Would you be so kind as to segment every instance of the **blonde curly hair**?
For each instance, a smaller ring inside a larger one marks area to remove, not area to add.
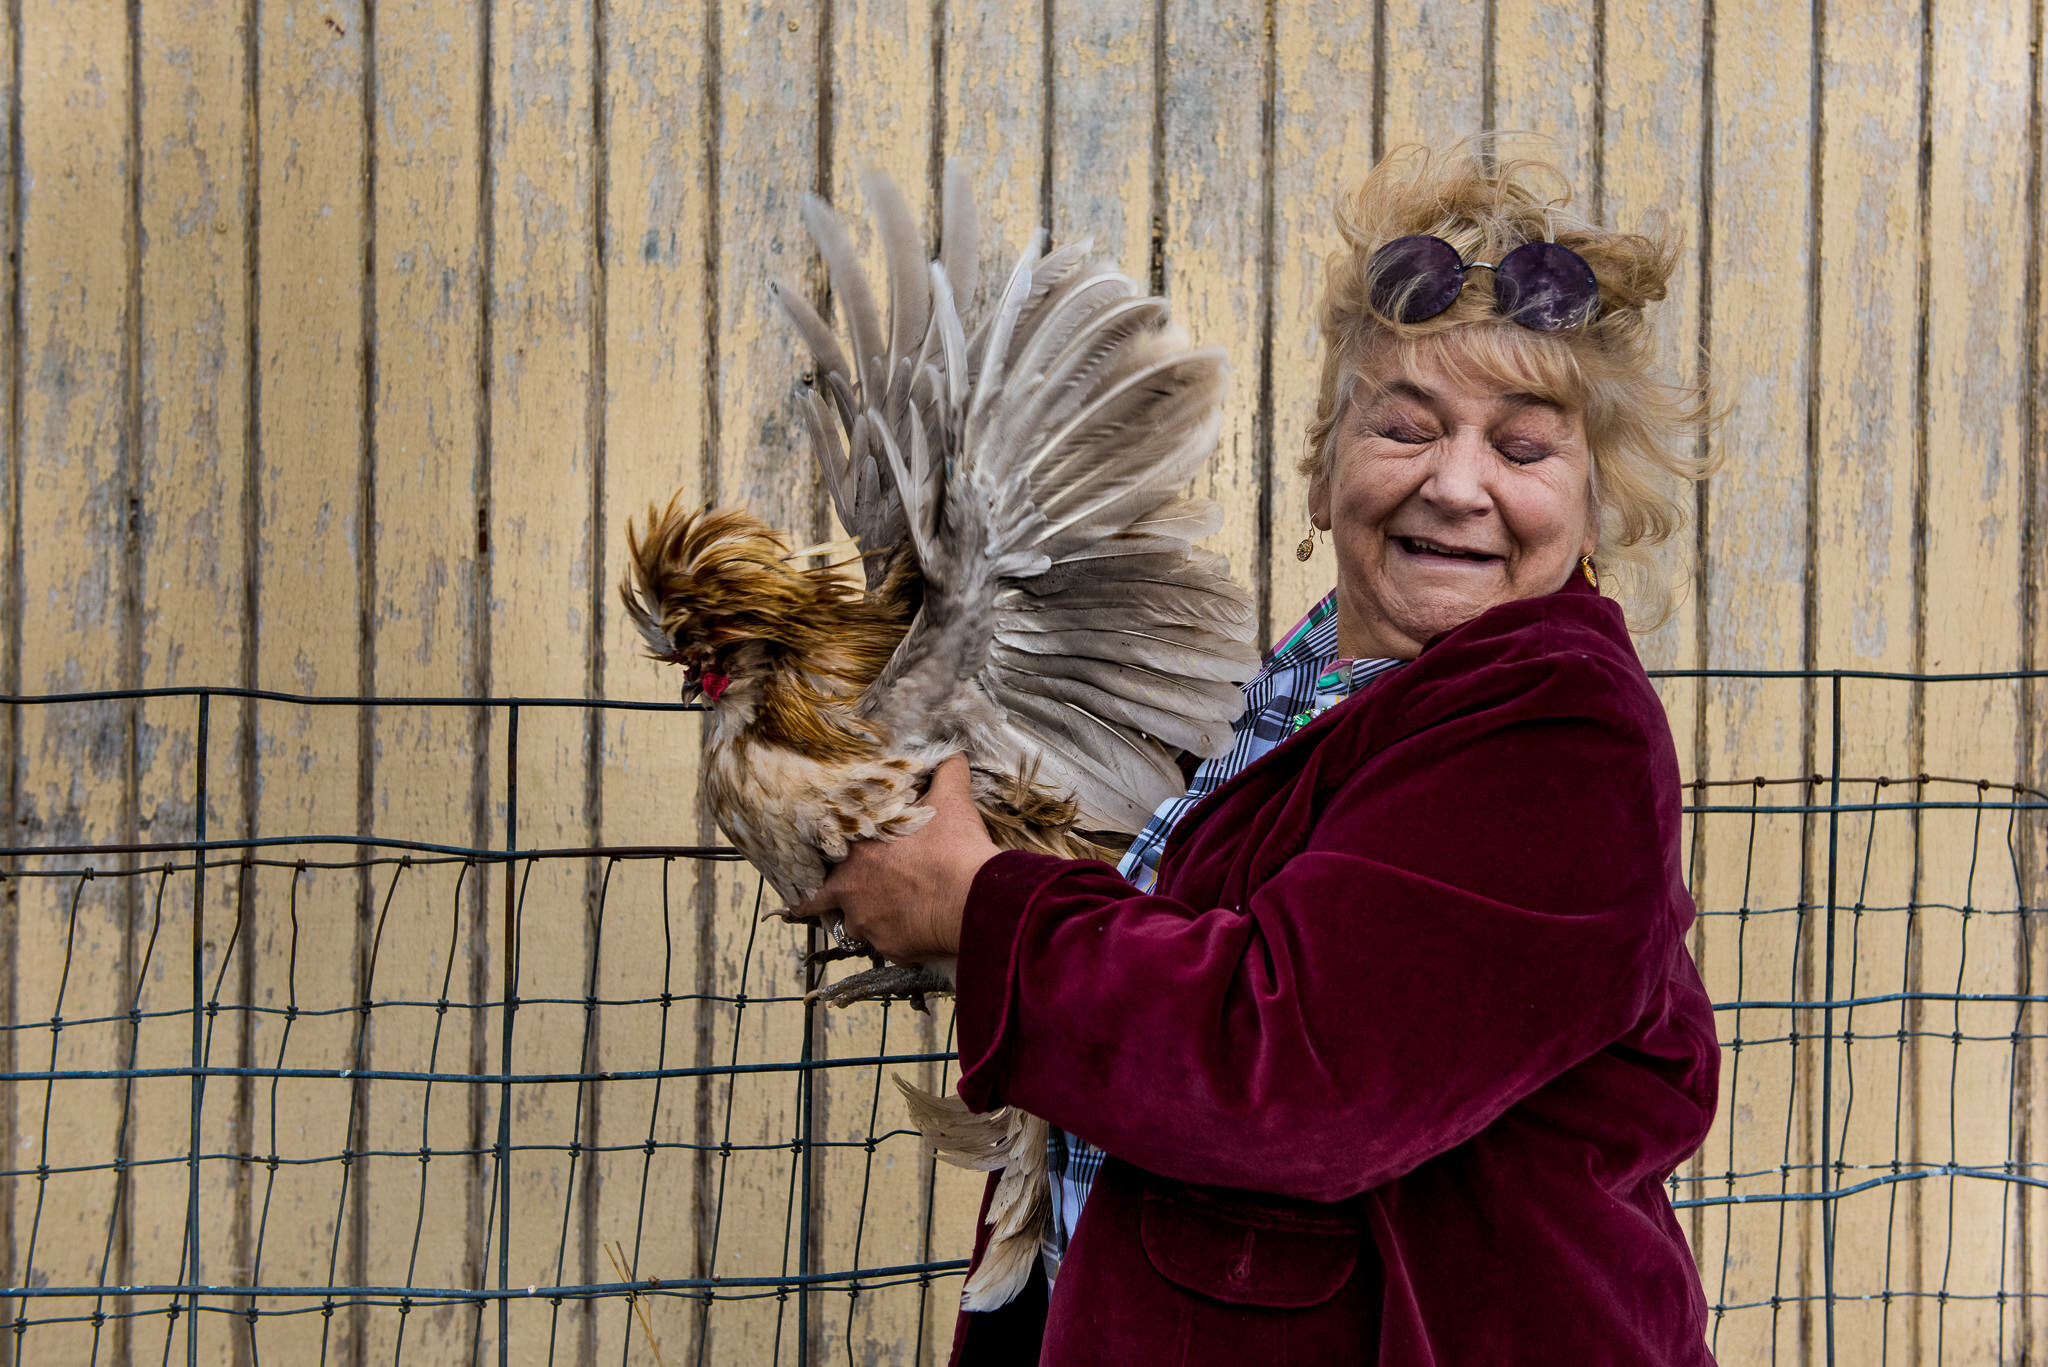
[[[1648,630],[1669,616],[1675,586],[1659,578],[1650,551],[1687,525],[1689,500],[1681,491],[1710,472],[1691,438],[1713,415],[1705,385],[1661,377],[1654,363],[1643,307],[1664,298],[1677,262],[1677,245],[1660,235],[1613,232],[1570,210],[1570,186],[1560,170],[1540,160],[1495,158],[1493,138],[1484,136],[1440,149],[1407,146],[1388,155],[1335,208],[1342,244],[1329,260],[1317,312],[1323,359],[1315,415],[1298,469],[1313,481],[1326,475],[1339,420],[1362,385],[1370,398],[1377,375],[1407,370],[1420,353],[1453,374],[1540,396],[1584,414],[1603,587],[1613,579],[1637,630]],[[1585,259],[1599,283],[1599,308],[1591,322],[1554,332],[1531,331],[1496,313],[1491,271],[1472,272],[1449,310],[1418,323],[1404,324],[1373,307],[1372,255],[1389,241],[1412,234],[1431,234],[1451,244],[1465,260],[1497,261],[1524,242],[1545,240],[1567,247]]]

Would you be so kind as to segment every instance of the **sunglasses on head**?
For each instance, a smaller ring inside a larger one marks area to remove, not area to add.
[[[1449,242],[1431,235],[1410,235],[1393,240],[1376,251],[1370,262],[1372,304],[1382,315],[1409,325],[1443,314],[1459,296],[1468,270],[1483,268],[1493,272],[1497,312],[1532,330],[1553,331],[1580,325],[1592,319],[1598,303],[1598,284],[1590,265],[1574,251],[1548,241],[1531,241],[1510,251],[1497,264],[1464,260]]]

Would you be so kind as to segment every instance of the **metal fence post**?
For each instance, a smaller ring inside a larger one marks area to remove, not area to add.
[[[202,1148],[203,1099],[204,931],[204,903],[207,827],[207,773],[209,756],[210,693],[202,689],[198,697],[196,774],[194,784],[194,876],[191,939],[191,1008],[190,1041],[192,1075],[188,1089],[190,1109],[187,1165],[188,1199],[185,1230],[189,1312],[186,1336],[187,1367],[198,1367],[197,1321],[201,1278],[199,1224],[200,1183],[199,1164]]]
[[[1820,1169],[1823,1236],[1823,1294],[1825,1363],[1832,1367],[1835,1361],[1835,1224],[1832,1137],[1832,1058],[1836,1037],[1834,1026],[1836,940],[1837,932],[1837,873],[1842,755],[1842,675],[1836,672],[1831,678],[1831,757],[1829,777],[1828,844],[1824,943]]]
[[[520,711],[516,704],[507,708],[507,792],[505,846],[508,855],[504,869],[504,927],[501,1050],[500,1113],[498,1119],[498,1152],[499,1247],[498,1252],[499,1328],[498,1361],[501,1367],[509,1364],[509,1266],[511,1199],[511,1076],[513,1069],[513,1032],[517,982],[516,901],[512,853],[516,848],[518,724]]]
[[[814,1071],[808,1066],[815,1058],[817,1021],[821,1003],[805,1001],[800,1050],[801,1067],[797,1076],[797,1129],[800,1196],[798,1214],[797,1361],[798,1367],[807,1367],[810,1361],[811,1309],[812,1283],[801,1279],[821,1270],[814,1257],[814,1173],[815,1147],[813,1141]],[[819,935],[814,921],[807,930],[807,941],[812,952],[817,952]],[[820,975],[817,969],[806,966],[804,980],[808,991]]]

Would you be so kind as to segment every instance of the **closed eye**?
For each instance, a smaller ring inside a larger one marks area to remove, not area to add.
[[[1541,444],[1522,440],[1507,440],[1497,443],[1496,448],[1505,459],[1518,466],[1532,465],[1554,454],[1550,448]]]
[[[1436,439],[1435,434],[1419,427],[1397,424],[1391,424],[1381,428],[1377,433],[1382,438],[1400,445],[1424,445]]]

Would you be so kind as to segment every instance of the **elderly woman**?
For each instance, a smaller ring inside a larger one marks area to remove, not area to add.
[[[1714,1110],[1718,1051],[1709,1004],[1683,941],[1693,911],[1679,869],[1679,775],[1663,712],[1605,583],[1680,523],[1670,489],[1691,474],[1680,440],[1700,396],[1652,376],[1641,309],[1663,295],[1674,253],[1656,241],[1590,226],[1544,194],[1548,168],[1458,153],[1405,155],[1378,166],[1338,212],[1343,235],[1319,309],[1325,359],[1307,459],[1310,520],[1334,549],[1335,586],[1248,686],[1236,747],[1157,814],[1121,869],[994,849],[975,816],[957,759],[934,775],[931,823],[913,837],[859,848],[806,910],[843,907],[849,932],[902,959],[958,952],[960,1092],[977,1109],[1014,1102],[1069,1132],[1054,1146],[1063,1253],[1051,1281],[996,1313],[963,1316],[956,1361],[1470,1364],[1706,1363],[1704,1297],[1663,1184],[1702,1140]]]

